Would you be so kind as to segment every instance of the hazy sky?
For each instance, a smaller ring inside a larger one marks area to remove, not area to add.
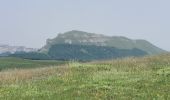
[[[134,39],[145,39],[158,46],[162,48],[170,51],[170,45],[169,47],[170,39],[170,0],[0,0],[0,44],[19,45],[23,45],[29,47],[34,47],[38,48],[44,45],[47,38],[54,38],[58,33],[73,30],[78,30],[96,33],[99,33],[107,35],[113,35],[111,36],[118,35],[125,36]]]

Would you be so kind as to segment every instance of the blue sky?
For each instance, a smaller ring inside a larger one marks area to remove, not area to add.
[[[149,41],[157,46],[170,51],[170,47],[168,43],[170,43],[170,12],[169,14],[170,6],[170,0],[0,0],[0,44],[19,45],[23,45],[29,47],[41,48],[44,45],[47,38],[52,38],[56,37],[58,33],[64,32],[72,30],[78,30],[108,35],[125,36],[134,39],[145,39]]]

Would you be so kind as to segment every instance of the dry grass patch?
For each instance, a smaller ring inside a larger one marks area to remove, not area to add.
[[[51,67],[38,68],[26,69],[18,69],[8,70],[0,72],[0,83],[14,83],[28,80],[35,79],[41,79],[48,76],[52,75],[56,75],[60,76],[64,75],[66,71],[69,68],[66,66],[53,66]]]

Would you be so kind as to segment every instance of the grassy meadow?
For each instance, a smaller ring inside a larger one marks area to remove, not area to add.
[[[67,62],[62,61],[46,60],[31,60],[18,58],[10,57],[0,57],[0,71],[12,69],[23,69],[34,68],[43,67],[52,66],[61,65]]]
[[[35,61],[27,60],[12,58],[0,58],[0,66],[1,70],[0,75],[0,100],[170,100],[170,54],[163,54],[165,55],[143,57],[139,58],[127,58],[114,60],[100,61],[95,61],[86,63],[72,62],[64,62],[66,63],[55,61]]]

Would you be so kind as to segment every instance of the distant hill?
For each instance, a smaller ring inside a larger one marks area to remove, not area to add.
[[[133,48],[135,49],[119,49],[112,47],[101,46],[89,45],[79,45],[63,44],[56,44],[58,45],[53,45],[49,50],[48,54],[52,59],[61,60],[72,60],[72,59],[85,61],[89,60],[93,60],[108,59],[119,58],[131,56],[142,56],[147,54],[147,53],[139,49]]]
[[[167,52],[157,47],[145,40],[135,40],[129,39],[125,37],[119,36],[107,36],[100,34],[90,33],[79,31],[74,30],[62,34],[58,34],[57,38],[47,40],[47,44],[43,47],[37,52],[22,53],[16,53],[11,55],[11,56],[24,58],[31,59],[46,59],[65,60],[79,60],[86,61],[91,60],[110,59],[126,57],[133,56],[138,57],[136,56],[152,55]]]
[[[23,53],[13,54],[10,56],[17,57],[28,59],[41,60],[45,59],[60,60],[75,60],[84,61],[97,60],[101,60],[112,59],[125,57],[134,56],[136,57],[141,56],[147,55],[147,53],[146,52],[136,48],[130,49],[120,49],[112,47],[103,46],[89,45],[84,45],[66,44],[55,44],[57,45],[52,45],[49,50],[47,54],[43,53],[33,52],[27,53]]]
[[[31,48],[27,48],[23,46],[14,46],[4,45],[0,45],[0,56],[8,56],[9,54],[13,54],[17,52],[30,52],[37,51],[37,49]]]
[[[61,44],[68,44],[85,45],[92,45],[101,46],[114,47],[120,49],[132,49],[136,48],[146,52],[151,55],[155,54],[159,54],[165,52],[167,52],[166,51],[159,48],[149,42],[145,40],[133,40],[125,37],[119,36],[106,36],[101,34],[89,33],[86,32],[73,30],[62,34],[58,34],[58,36],[56,38],[52,39],[48,39],[45,46],[39,50],[41,51],[39,52],[47,53],[51,47],[52,45]]]

